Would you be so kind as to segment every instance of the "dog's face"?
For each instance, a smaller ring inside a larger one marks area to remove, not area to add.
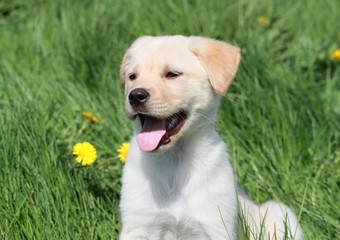
[[[128,50],[123,59],[120,75],[121,80],[125,87],[125,108],[128,117],[136,121],[137,141],[141,150],[149,152],[163,152],[173,147],[176,143],[190,128],[201,127],[198,123],[199,119],[204,118],[213,119],[218,107],[218,94],[224,94],[236,72],[240,57],[238,49],[220,41],[197,37],[171,36],[163,37],[143,37],[136,40]]]

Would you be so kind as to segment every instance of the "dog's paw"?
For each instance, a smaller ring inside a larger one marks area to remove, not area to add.
[[[290,208],[283,204],[270,200],[260,206],[260,212],[264,219],[265,228],[266,228],[270,236],[276,236],[276,239],[289,239],[302,240],[303,238],[302,230],[297,218],[297,217]]]
[[[149,239],[146,237],[133,235],[127,234],[129,235],[121,235],[119,239],[120,240],[145,240]]]
[[[137,231],[125,232],[123,231],[120,235],[119,240],[148,240],[148,238],[144,233]]]
[[[138,237],[134,236],[122,236],[118,239],[123,240],[145,240],[149,239],[145,237],[140,237],[136,236]]]

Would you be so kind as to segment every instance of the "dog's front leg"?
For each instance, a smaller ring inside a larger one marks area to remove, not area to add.
[[[151,191],[148,183],[143,176],[138,170],[134,169],[132,163],[127,163],[124,170],[123,185],[121,195],[121,200],[120,205],[122,220],[122,230],[120,236],[120,240],[150,240],[150,232],[158,218],[158,212],[155,204],[153,200]]]
[[[150,240],[150,232],[154,225],[157,218],[157,214],[152,213],[152,208],[145,208],[141,209],[133,208],[133,204],[129,204],[130,207],[127,210],[126,207],[122,214],[123,218],[122,219],[122,230],[120,236],[120,240]],[[149,211],[146,209],[150,209]]]

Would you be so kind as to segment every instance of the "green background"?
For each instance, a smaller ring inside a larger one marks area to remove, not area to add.
[[[238,74],[222,102],[217,128],[228,145],[232,164],[239,183],[258,204],[272,198],[288,205],[298,214],[306,239],[340,239],[339,215],[340,183],[340,97],[339,62],[330,60],[330,53],[340,47],[339,0],[316,1],[310,0],[265,1],[245,0],[233,1],[179,0],[175,1],[93,0],[48,1],[0,0],[0,239],[116,239],[120,230],[120,217],[118,209],[122,165],[117,158],[116,150],[122,142],[127,141],[131,132],[131,124],[124,115],[123,92],[119,82],[119,64],[126,49],[136,37],[143,35],[167,35],[172,34],[201,35],[227,41],[242,48],[242,58]],[[94,165],[84,168],[76,163],[72,154],[73,144],[84,141],[90,141],[98,150],[98,158]],[[88,111],[99,117],[99,124],[91,124],[81,116],[82,111]],[[271,26],[265,27],[256,21],[259,16],[270,18]]]

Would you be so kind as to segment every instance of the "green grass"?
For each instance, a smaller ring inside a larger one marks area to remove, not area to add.
[[[203,35],[228,41],[242,48],[242,61],[236,79],[222,103],[217,129],[228,144],[232,163],[239,182],[257,203],[273,198],[291,206],[299,215],[306,239],[340,239],[340,188],[340,96],[339,63],[329,59],[330,52],[340,47],[339,0],[314,1],[310,0],[264,1],[243,0],[235,1],[180,0],[176,1],[91,0],[49,1],[1,0],[0,6],[0,239],[117,239],[120,228],[119,202],[121,163],[116,159],[118,145],[130,138],[131,126],[124,115],[122,90],[118,79],[119,65],[124,51],[136,37],[147,34],[156,35],[172,34]],[[72,155],[72,146],[79,141],[89,141],[97,147],[98,159],[94,165],[84,168],[77,166]],[[100,119],[100,124],[90,125],[81,117],[81,111],[90,111]],[[267,29],[255,21],[261,14],[271,19],[271,24]]]

